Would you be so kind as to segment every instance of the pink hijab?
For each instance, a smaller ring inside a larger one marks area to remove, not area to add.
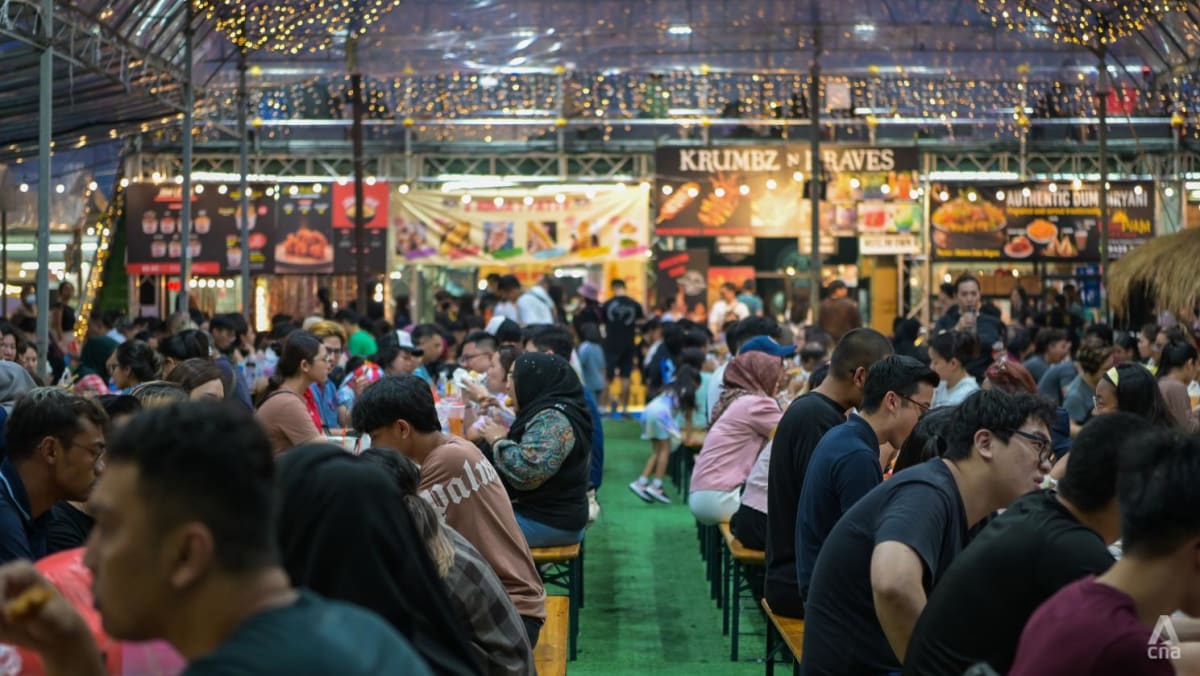
[[[748,352],[737,356],[728,365],[724,374],[722,392],[714,408],[712,418],[709,422],[710,428],[734,400],[744,395],[753,394],[769,397],[774,397],[784,366],[781,358],[761,352]]]

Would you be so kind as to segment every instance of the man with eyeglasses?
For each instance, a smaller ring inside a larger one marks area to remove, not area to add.
[[[1052,404],[1033,395],[988,390],[974,393],[956,408],[943,434],[946,448],[943,456],[904,470],[871,490],[838,520],[818,555],[808,592],[801,670],[805,675],[843,674],[856,676],[900,671],[905,661],[911,634],[926,604],[927,597],[966,544],[969,530],[989,515],[1039,486],[1051,467],[1051,444],[1048,428],[1055,418]]]
[[[1114,561],[1107,547],[1120,536],[1120,511],[1117,499],[1119,456],[1154,426],[1146,419],[1127,412],[1096,417],[1084,426],[1074,441],[1066,473],[1055,489],[1036,491],[1017,499],[1004,513],[989,523],[955,561],[932,594],[916,626],[904,665],[906,674],[958,676],[974,664],[985,662],[999,673],[1009,673],[1023,628],[1036,609],[1059,589],[1076,580],[1107,571]]]
[[[478,374],[484,374],[492,366],[492,355],[496,352],[497,344],[496,338],[485,331],[476,331],[467,336],[464,341],[458,361],[459,366]]]
[[[894,453],[884,454],[883,449],[900,449],[920,418],[929,408],[939,377],[927,366],[912,357],[893,355],[880,360],[869,368],[864,386],[862,403],[857,413],[851,413],[847,421],[829,430],[815,447],[801,490],[796,521],[797,578],[801,599],[805,598],[817,558],[823,544],[836,523],[858,500],[883,481],[883,471],[890,463]]]
[[[0,563],[21,559],[35,560],[47,554],[47,533],[52,519],[51,508],[62,500],[87,501],[92,485],[102,469],[107,415],[96,401],[63,389],[46,387],[34,389],[17,401],[8,419],[5,434],[5,458],[0,464]]]

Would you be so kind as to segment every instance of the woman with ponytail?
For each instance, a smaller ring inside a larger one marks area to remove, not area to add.
[[[113,382],[121,393],[127,393],[140,384],[156,380],[162,367],[160,356],[146,342],[139,340],[130,340],[119,345],[109,359],[108,368]]]
[[[1200,432],[1200,418],[1192,405],[1188,390],[1189,385],[1196,379],[1198,350],[1187,342],[1174,341],[1162,348],[1158,371],[1158,385],[1172,418],[1180,428],[1190,433]]]
[[[326,380],[331,366],[326,349],[321,340],[309,332],[297,331],[287,336],[282,344],[280,358],[274,375],[270,378],[265,395],[259,403],[256,418],[266,430],[271,441],[273,450],[277,454],[304,443],[323,440],[321,417],[310,385]]]

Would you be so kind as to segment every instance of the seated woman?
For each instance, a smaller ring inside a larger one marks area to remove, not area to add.
[[[267,431],[274,453],[278,454],[300,444],[322,440],[322,423],[315,399],[311,391],[311,384],[324,382],[330,369],[325,346],[320,340],[308,332],[295,331],[284,340],[281,355],[274,375],[270,378],[267,395],[259,404],[255,418]]]
[[[293,583],[329,598],[359,605],[380,615],[405,637],[436,674],[465,675],[482,673],[472,656],[471,641],[447,599],[447,593],[419,537],[402,496],[393,479],[372,463],[328,443],[301,445],[278,459],[278,485],[277,539],[283,565]]]
[[[145,341],[131,340],[119,345],[106,363],[113,382],[121,393],[127,393],[139,384],[155,380],[161,368],[159,356]]]
[[[466,627],[470,630],[475,656],[486,674],[520,676],[533,673],[532,648],[522,620],[500,580],[487,561],[472,544],[442,521],[431,505],[418,495],[421,471],[412,460],[393,450],[372,448],[362,453],[363,458],[383,468],[396,482],[412,517],[418,534],[425,544],[439,577],[446,585],[451,603]]]
[[[588,486],[592,425],[579,377],[565,359],[548,353],[525,353],[515,361],[509,379],[509,398],[517,414],[509,430],[493,420],[486,420],[479,433],[489,446],[485,453],[495,466],[512,500],[517,521],[530,547],[566,545],[581,542],[588,517]]]
[[[1004,356],[993,363],[986,371],[983,389],[998,389],[1010,394],[1025,393],[1038,395],[1038,387],[1030,371],[1019,361]],[[1071,445],[1071,421],[1066,409],[1060,406],[1056,410],[1055,422],[1051,427],[1052,447],[1056,460],[1068,452]]]
[[[478,406],[478,410],[484,413],[490,412],[492,419],[507,428],[516,417],[510,406],[508,394],[508,374],[517,358],[523,353],[521,349],[511,345],[500,345],[491,357],[491,363],[485,373],[484,384],[468,383],[463,389],[464,398]],[[481,415],[467,430],[466,437],[470,440],[476,442],[482,440],[481,429],[488,418]]]
[[[977,358],[980,351],[979,343],[973,334],[955,331],[949,331],[938,335],[929,341],[930,366],[940,378],[940,382],[935,391],[932,402],[932,407],[947,406],[955,406],[961,403],[969,396],[980,389],[976,379],[967,371],[967,365]]]
[[[226,389],[222,372],[213,360],[204,358],[192,358],[184,361],[176,366],[165,380],[180,385],[188,394],[190,400],[213,399],[220,401],[225,398]]]
[[[783,359],[761,352],[746,352],[734,358],[725,370],[721,395],[714,407],[712,421],[692,473],[689,507],[700,523],[710,525],[728,521],[739,508],[741,490],[757,458],[772,436],[782,412],[775,398],[784,374]]]
[[[957,407],[948,406],[932,409],[921,418],[900,449],[892,468],[892,475],[905,469],[918,465],[943,454],[946,445],[945,436],[951,418]]]
[[[84,344],[80,354],[80,359],[75,371],[76,380],[74,389],[78,392],[99,395],[108,394],[108,363],[109,359],[116,350],[118,345],[114,340],[105,336],[91,336]]]
[[[1063,406],[1070,416],[1072,437],[1078,430],[1093,414],[1098,384],[1103,374],[1111,365],[1113,348],[1097,338],[1090,337],[1085,339],[1076,354],[1076,366],[1079,374],[1069,385],[1063,400]]]
[[[139,384],[132,389],[129,394],[139,402],[143,410],[150,410],[158,408],[163,408],[172,404],[189,400],[188,393],[178,384],[160,380],[156,380]]]
[[[174,334],[160,341],[157,348],[161,358],[161,366],[160,377],[165,379],[177,365],[188,359],[197,358],[211,358],[211,343],[208,335],[194,328],[189,328]]]
[[[1107,370],[1096,385],[1095,401],[1093,415],[1101,415],[1118,411],[1129,412],[1147,419],[1156,426],[1171,427],[1176,425],[1175,419],[1171,416],[1154,375],[1143,365],[1132,363],[1122,363]]]
[[[1177,426],[1189,433],[1200,432],[1200,417],[1197,409],[1193,409],[1188,390],[1189,385],[1196,379],[1198,354],[1195,347],[1186,342],[1171,342],[1162,349],[1157,375],[1159,387],[1167,407]]]
[[[1090,411],[1092,417],[1122,411],[1135,414],[1148,420],[1156,426],[1175,427],[1176,422],[1167,407],[1154,375],[1147,366],[1136,362],[1124,362],[1109,368],[1095,378],[1094,408]],[[1049,476],[1054,481],[1061,480],[1065,474],[1070,457],[1069,453],[1060,457]],[[1081,370],[1086,374],[1089,367],[1084,365],[1080,356]],[[1080,349],[1082,356],[1085,348]]]
[[[772,444],[768,443],[760,453],[746,481],[739,509],[730,519],[730,527],[733,534],[748,548],[761,551],[765,550],[768,524],[768,481]],[[812,371],[804,381],[802,387],[805,392],[813,391],[820,385],[828,374],[829,367],[827,363],[822,364],[810,363]],[[748,570],[746,572],[754,593],[761,598],[763,584],[762,573]],[[824,347],[815,348],[809,356],[824,358]],[[781,408],[786,410],[786,404],[781,404]],[[804,350],[800,358],[805,359]]]

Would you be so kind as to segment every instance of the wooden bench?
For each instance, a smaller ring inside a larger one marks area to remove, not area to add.
[[[572,661],[576,658],[579,627],[579,610],[583,604],[583,543],[570,545],[538,548],[531,548],[533,559],[538,568],[544,585],[555,585],[566,590],[569,602],[569,654]]]
[[[775,615],[771,610],[766,600],[762,599],[761,605],[768,621],[767,628],[766,656],[765,663],[767,676],[774,676],[774,661],[777,654],[784,648],[791,654],[793,661],[793,673],[798,675],[802,651],[805,620]]]
[[[546,596],[546,620],[541,629],[538,643],[533,652],[537,676],[565,676],[567,663],[570,599],[563,596]]]
[[[765,552],[745,547],[732,533],[729,523],[721,523],[718,528],[725,545],[722,551],[723,562],[722,595],[727,601],[723,609],[723,632],[731,635],[731,661],[737,661],[739,657],[740,627],[740,617],[743,599],[746,593],[751,591],[749,582],[743,570],[747,567],[765,568]]]

